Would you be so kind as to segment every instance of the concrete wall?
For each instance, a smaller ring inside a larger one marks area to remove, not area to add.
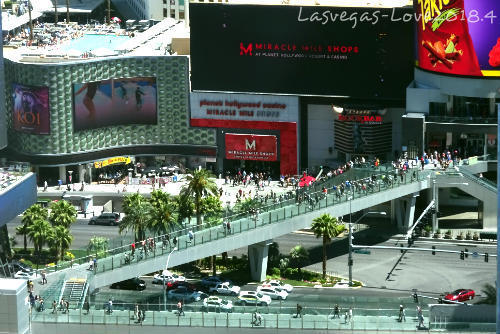
[[[26,280],[8,279],[0,279],[0,333],[19,334],[27,333],[29,329],[29,307]]]
[[[307,131],[308,135],[308,166],[310,167],[324,165],[328,165],[330,161],[337,158],[337,151],[333,149],[332,153],[329,153],[329,147],[334,148],[334,122],[335,116],[330,105],[308,105],[308,127]]]
[[[0,150],[7,146],[7,137],[6,116],[6,112],[4,104],[0,104]],[[3,53],[3,48],[0,48],[0,101],[4,101],[5,99],[4,93],[5,91],[4,68]],[[2,20],[0,16],[0,28],[2,25]]]

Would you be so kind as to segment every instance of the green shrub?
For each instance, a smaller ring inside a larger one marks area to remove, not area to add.
[[[271,269],[270,274],[273,276],[281,276],[281,273],[279,268],[274,267],[272,268]]]

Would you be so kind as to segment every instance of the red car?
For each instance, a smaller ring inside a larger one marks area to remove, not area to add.
[[[189,283],[184,281],[176,281],[174,282],[169,282],[165,285],[167,285],[167,290],[180,288],[181,287],[185,287],[190,290],[194,290],[193,291],[197,289],[195,285]]]
[[[474,290],[470,289],[458,289],[448,294],[444,297],[445,301],[451,301],[462,302],[470,300],[474,298],[475,294]]]

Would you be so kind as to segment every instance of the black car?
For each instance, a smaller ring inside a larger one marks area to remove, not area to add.
[[[89,225],[102,225],[115,226],[119,225],[120,221],[120,217],[118,213],[102,213],[101,215],[92,217],[89,221]]]
[[[16,261],[9,264],[10,271],[14,273],[20,271],[27,273],[31,273],[35,270],[29,266],[20,262],[19,262]]]
[[[109,288],[113,289],[136,290],[141,291],[145,289],[146,287],[145,281],[137,278],[138,277],[126,280],[119,282],[113,283]]]

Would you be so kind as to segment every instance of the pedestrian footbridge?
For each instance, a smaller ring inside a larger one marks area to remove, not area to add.
[[[349,187],[341,194],[331,191],[325,196],[321,191],[308,193],[310,197],[317,200],[297,202],[295,198],[270,205],[264,208],[257,214],[244,214],[231,218],[231,231],[225,229],[222,224],[194,226],[190,228],[194,233],[194,238],[190,241],[187,234],[188,230],[182,230],[170,233],[170,241],[177,237],[177,244],[163,243],[161,237],[155,238],[155,245],[143,257],[136,256],[129,261],[128,256],[131,250],[130,245],[110,250],[103,254],[98,254],[97,268],[88,271],[88,258],[60,265],[49,276],[49,281],[58,281],[73,278],[87,279],[90,291],[127,279],[164,269],[168,261],[169,268],[210,256],[248,246],[252,276],[256,280],[264,280],[266,271],[268,246],[274,238],[302,229],[310,227],[312,220],[324,212],[337,217],[360,211],[386,202],[415,197],[420,191],[434,187],[457,186],[471,194],[487,202],[488,198],[496,202],[492,187],[470,173],[465,172],[449,173],[440,173],[428,170],[422,171],[414,169],[401,176],[391,171],[357,172],[365,178],[374,176],[375,181],[371,187]],[[413,215],[407,215],[407,219],[413,224]],[[321,184],[331,190],[332,183]],[[412,205],[414,210],[414,201],[408,201]],[[334,178],[330,180],[341,180]]]

